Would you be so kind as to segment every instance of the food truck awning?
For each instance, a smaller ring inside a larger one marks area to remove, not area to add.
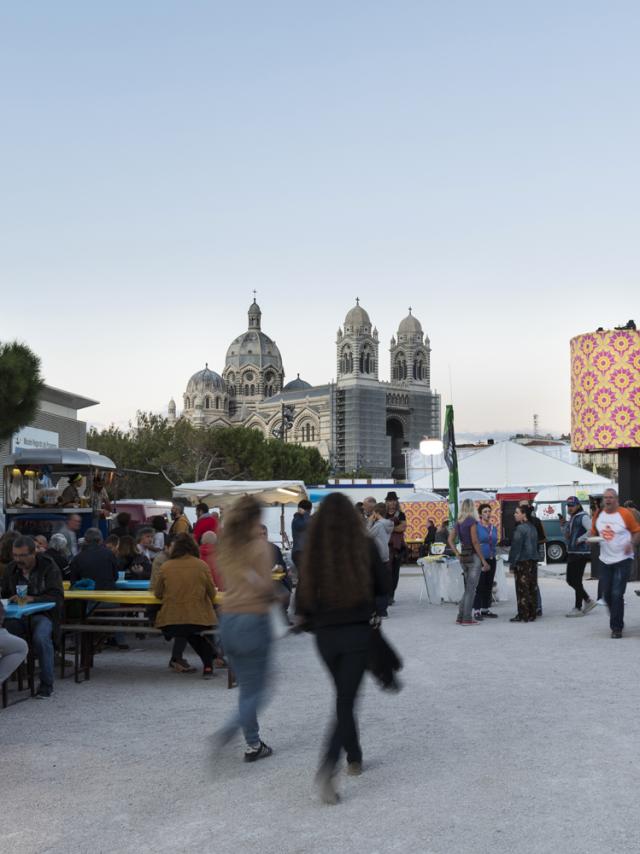
[[[84,449],[77,450],[60,448],[44,448],[42,449],[22,449],[7,457],[5,465],[37,467],[44,466],[63,466],[71,469],[85,467],[96,467],[115,471],[116,467],[112,460],[96,452]]]
[[[218,506],[243,495],[253,495],[262,503],[268,505],[295,504],[308,497],[304,481],[245,481],[211,480],[189,483],[184,483],[172,488],[173,496],[204,502],[211,507]]]

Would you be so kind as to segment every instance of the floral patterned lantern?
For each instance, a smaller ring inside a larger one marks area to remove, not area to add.
[[[616,330],[604,330],[577,336],[571,340],[571,388],[572,392],[571,425],[572,450],[579,452],[609,450],[624,448],[640,448],[640,331],[629,329]]]

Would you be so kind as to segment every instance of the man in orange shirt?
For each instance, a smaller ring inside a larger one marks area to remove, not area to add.
[[[624,595],[632,564],[634,546],[640,543],[640,524],[628,508],[620,507],[617,492],[613,489],[606,489],[603,494],[603,508],[593,519],[591,535],[600,537],[600,580],[604,597],[610,612],[611,638],[621,639],[624,625]]]

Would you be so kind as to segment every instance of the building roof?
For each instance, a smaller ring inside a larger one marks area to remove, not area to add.
[[[293,380],[288,383],[283,387],[283,391],[297,391],[304,390],[312,388],[311,384],[301,379],[299,374],[297,374],[297,378]]]
[[[40,396],[43,400],[73,409],[77,410],[100,404],[99,401],[53,387],[45,384]]]
[[[186,390],[188,394],[210,391],[214,392],[218,391],[225,392],[225,385],[221,376],[208,368],[206,363],[205,368],[192,375],[188,382]]]
[[[363,328],[370,331],[371,327],[371,323],[370,318],[366,310],[359,304],[359,297],[356,300],[356,305],[348,311],[344,321],[345,333],[349,327],[355,330]]]
[[[415,334],[422,334],[423,330],[420,321],[412,315],[410,308],[409,313],[400,323],[398,329],[398,335]]]

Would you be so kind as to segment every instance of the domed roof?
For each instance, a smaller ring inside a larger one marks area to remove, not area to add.
[[[409,314],[400,323],[398,330],[399,335],[402,334],[422,334],[423,332],[421,324],[417,318],[413,316],[409,308]]]
[[[369,316],[365,309],[359,304],[359,298],[356,299],[356,305],[347,314],[345,318],[344,325],[345,327],[350,326],[354,328],[371,327],[371,322]]]
[[[282,370],[282,361],[280,352],[274,341],[260,330],[249,330],[233,340],[227,351],[225,363],[225,368],[239,368],[250,364],[260,368],[271,365],[278,370]]]
[[[207,363],[204,369],[195,373],[189,380],[187,386],[187,393],[192,394],[196,392],[214,391],[225,391],[225,386],[222,377],[217,373],[209,369]]]
[[[311,384],[301,379],[299,373],[296,379],[292,380],[283,387],[283,391],[294,391],[303,390],[307,389],[312,388]]]

